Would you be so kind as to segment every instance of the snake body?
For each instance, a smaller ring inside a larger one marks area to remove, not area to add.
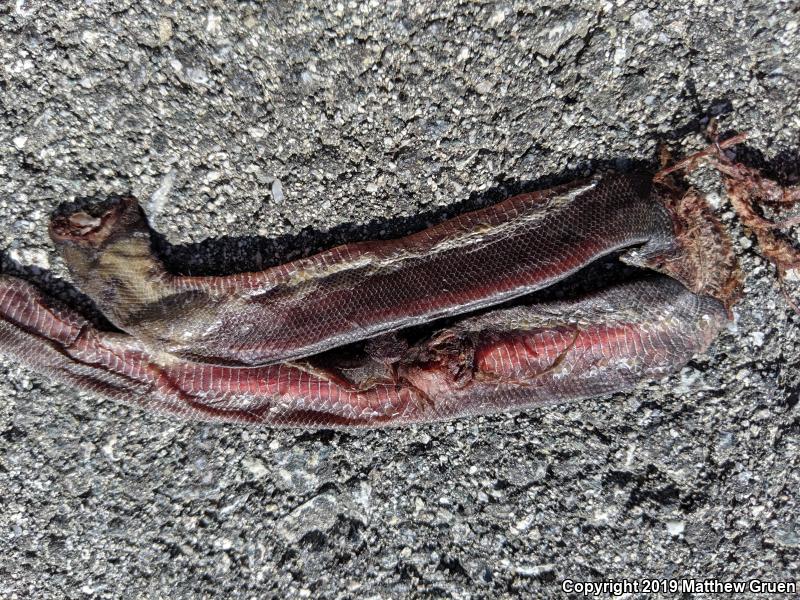
[[[513,198],[396,240],[349,244],[260,272],[217,277],[188,277],[168,273],[151,249],[150,230],[143,212],[133,199],[123,198],[58,212],[51,221],[51,234],[78,285],[121,332],[99,331],[77,312],[51,299],[27,281],[0,275],[0,351],[31,368],[78,388],[159,412],[212,421],[250,422],[278,426],[329,427],[384,426],[514,410],[546,402],[586,398],[630,388],[634,383],[668,374],[708,347],[725,321],[738,281],[728,239],[697,193],[656,182],[646,173],[607,175]],[[555,284],[601,258],[612,254],[647,270],[628,282],[576,298],[488,310]],[[408,328],[425,323],[431,330],[419,339],[403,337]],[[450,326],[436,330],[436,319],[450,318]]]

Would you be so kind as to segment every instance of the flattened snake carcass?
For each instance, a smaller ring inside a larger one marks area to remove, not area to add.
[[[138,203],[122,197],[54,214],[49,231],[77,285],[120,331],[101,331],[79,314],[20,278],[0,274],[0,352],[30,368],[79,389],[162,413],[202,420],[313,428],[386,426],[521,409],[546,402],[581,399],[627,389],[640,381],[660,377],[684,365],[695,353],[704,351],[723,327],[740,288],[740,276],[728,236],[700,194],[682,186],[669,168],[654,176],[643,172],[610,174],[515,197],[396,240],[352,243],[259,272],[216,277],[181,276],[169,273],[152,251],[149,225]],[[622,261],[643,269],[634,279],[572,299],[529,303],[523,297],[561,281],[600,258],[619,254]],[[727,158],[722,149],[741,140],[741,136],[681,161],[680,169],[707,158],[718,165],[739,214],[751,224],[761,218],[764,248],[770,224],[751,209],[773,182]],[[449,325],[412,340],[402,338],[407,329],[446,318]],[[797,257],[765,247],[764,252],[782,269],[792,268]],[[797,190],[783,189],[784,205],[799,200]],[[487,309],[517,299],[517,305]]]

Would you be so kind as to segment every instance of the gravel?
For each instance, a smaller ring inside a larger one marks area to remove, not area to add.
[[[54,206],[77,197],[132,193],[143,200],[170,264],[198,273],[260,268],[336,243],[406,233],[445,217],[528,188],[602,169],[655,163],[660,140],[680,155],[702,147],[705,119],[719,115],[724,129],[750,132],[750,153],[777,166],[798,163],[800,16],[795,2],[694,1],[685,6],[639,0],[551,2],[272,2],[120,0],[72,3],[15,0],[0,4],[0,242],[5,270],[18,270],[64,294],[65,268],[47,239],[47,218]],[[69,390],[3,360],[0,364],[0,592],[4,598],[235,598],[554,597],[564,581],[658,578],[795,580],[800,569],[800,422],[798,418],[800,321],[783,300],[770,267],[723,204],[747,277],[746,296],[736,309],[734,323],[708,351],[673,376],[606,399],[428,426],[360,433],[278,431],[174,422]],[[717,177],[705,170],[694,178],[704,192],[721,195]]]

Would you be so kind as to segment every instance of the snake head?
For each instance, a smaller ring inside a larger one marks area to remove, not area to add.
[[[52,215],[49,229],[50,237],[59,248],[66,244],[89,249],[99,249],[111,240],[120,236],[127,236],[136,231],[149,231],[144,214],[135,198],[128,196],[117,196],[104,201],[82,200],[71,204],[61,205]]]

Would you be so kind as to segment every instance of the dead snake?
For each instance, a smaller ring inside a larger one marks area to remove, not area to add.
[[[150,229],[139,205],[132,198],[118,198],[54,215],[49,230],[76,283],[121,332],[101,331],[72,309],[45,295],[30,283],[8,275],[0,275],[0,351],[24,365],[80,389],[162,413],[203,420],[308,427],[376,427],[514,410],[546,402],[581,399],[627,389],[640,381],[660,377],[684,365],[695,353],[704,351],[727,320],[729,308],[739,294],[739,274],[728,237],[702,197],[665,172],[657,178],[644,172],[608,175],[519,196],[396,240],[349,244],[263,271],[219,277],[194,277],[169,274],[151,249]],[[600,258],[615,254],[647,271],[633,280],[576,298],[485,311],[490,307],[551,286]],[[457,315],[451,325],[408,343],[389,337],[410,327]],[[377,337],[391,342],[366,352],[352,344]]]

